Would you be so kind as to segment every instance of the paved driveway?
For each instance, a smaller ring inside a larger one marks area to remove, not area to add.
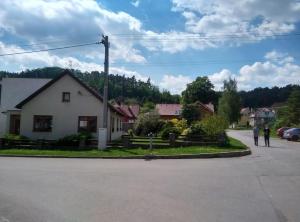
[[[138,160],[67,159],[9,158],[0,158],[0,222],[15,221],[29,222],[42,221],[86,221],[117,222],[122,221],[139,222],[143,221],[202,222],[216,221],[241,222],[247,221],[252,222],[300,221],[300,143],[271,140],[272,148],[259,147],[253,149],[253,155],[239,158],[214,159],[172,160],[154,160],[150,161]],[[246,144],[253,145],[251,133],[247,131],[235,131],[228,134],[243,140]]]

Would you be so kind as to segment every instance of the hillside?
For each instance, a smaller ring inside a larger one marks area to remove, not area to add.
[[[156,103],[179,103],[180,95],[171,95],[169,91],[165,91],[161,92],[157,86],[153,85],[150,81],[150,78],[146,83],[140,80],[136,80],[134,76],[132,77],[126,77],[122,75],[117,75],[109,74],[109,99],[114,99],[118,101],[122,101],[132,103],[138,102],[139,103],[143,103],[146,101],[150,101]],[[64,69],[57,67],[47,67],[43,68],[23,71],[19,73],[13,73],[2,71],[0,71],[0,78],[5,77],[33,78],[54,78],[60,74]],[[104,80],[104,74],[100,72],[96,71],[92,72],[83,72],[76,70],[72,70],[75,76],[82,80],[101,94],[102,94],[103,90]]]

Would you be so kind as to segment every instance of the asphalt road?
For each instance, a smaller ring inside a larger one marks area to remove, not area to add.
[[[246,131],[231,131],[230,135],[242,140],[252,148],[253,154],[249,156],[237,158],[212,159],[170,160],[154,160],[150,161],[138,160],[68,159],[26,158],[8,158],[0,157],[0,222],[7,222],[20,221],[24,222],[47,221],[86,221],[117,222],[122,221],[139,222],[144,221],[200,222],[225,222],[271,222],[300,221],[300,143],[275,140],[271,140],[271,148],[259,147],[254,149],[251,133]]]

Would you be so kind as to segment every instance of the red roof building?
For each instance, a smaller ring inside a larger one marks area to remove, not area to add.
[[[124,116],[122,120],[122,122],[129,123],[134,123],[138,116],[139,115],[140,107],[139,105],[129,105],[121,104],[119,105],[115,105],[116,110],[117,109],[124,114]]]
[[[162,119],[169,120],[176,118],[179,119],[181,118],[182,109],[182,105],[180,104],[156,104],[156,109]],[[214,111],[214,107],[213,104],[209,103],[210,104],[204,104],[199,102],[199,107],[201,111],[204,115],[205,116],[209,115],[213,115]]]

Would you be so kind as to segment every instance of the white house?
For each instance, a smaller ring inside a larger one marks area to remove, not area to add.
[[[103,118],[102,112],[103,108],[103,100],[100,95],[77,78],[72,75],[70,71],[66,70],[59,76],[52,80],[34,92],[18,104],[17,103],[16,108],[20,109],[20,134],[28,137],[32,139],[46,139],[55,140],[71,134],[75,134],[79,132],[91,132],[96,139],[98,135],[98,128],[102,126]],[[108,113],[108,140],[113,140],[119,138],[122,134],[121,123],[122,113],[109,104]],[[8,109],[8,114],[11,114]]]
[[[256,112],[251,113],[249,118],[250,120],[250,125],[253,126],[257,125],[258,126],[264,126],[262,125],[267,124],[275,120],[275,111],[273,109],[269,108],[258,108],[254,111]]]
[[[19,103],[52,79],[23,78],[3,78],[0,82],[0,138],[4,136],[7,133],[18,134],[20,126],[20,110],[14,107]]]

